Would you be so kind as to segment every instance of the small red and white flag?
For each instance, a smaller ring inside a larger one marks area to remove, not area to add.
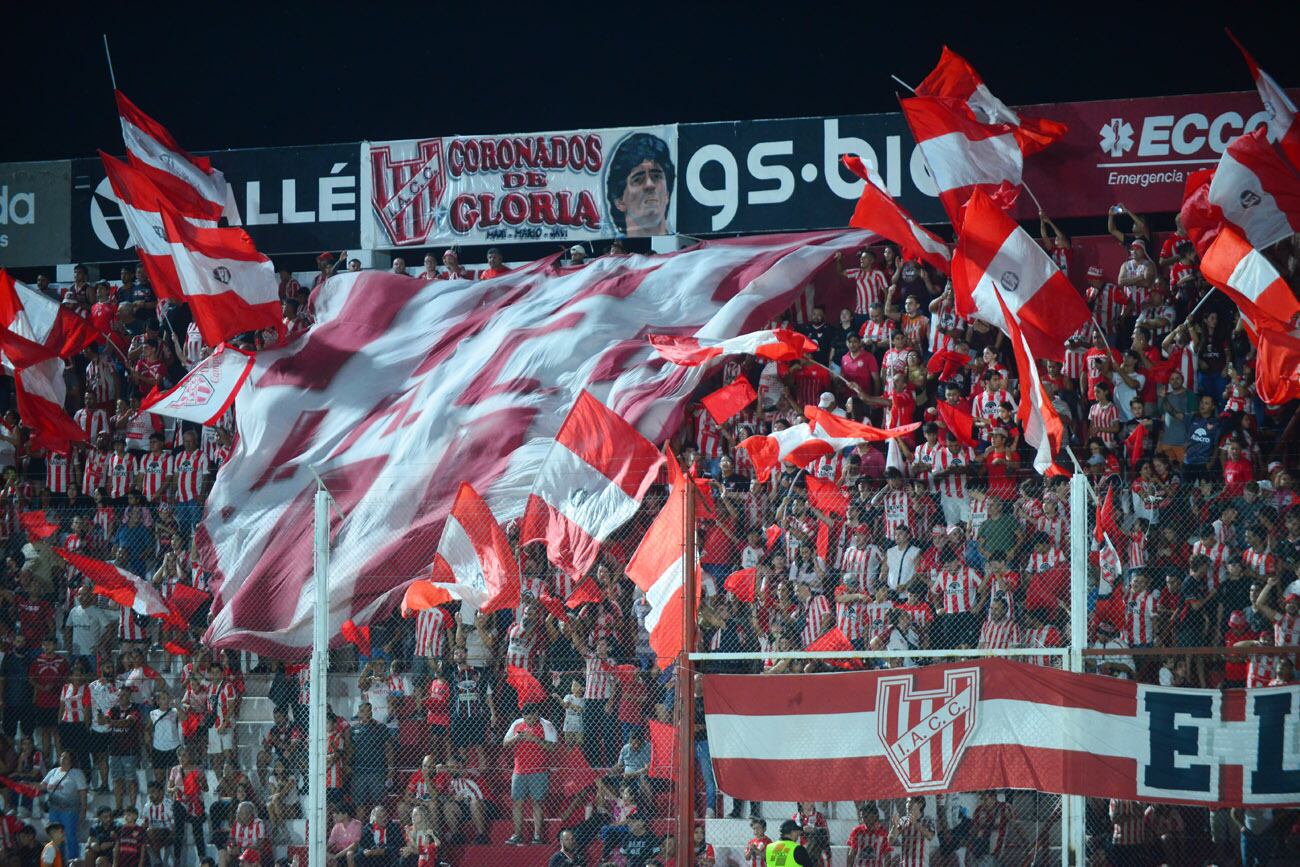
[[[601,543],[635,515],[649,487],[656,482],[664,456],[628,423],[585,390],[580,393],[558,433],[541,466],[525,506],[521,529],[520,545],[544,540],[550,562],[572,577],[582,577],[595,562]]]
[[[172,609],[153,585],[139,577],[113,564],[61,548],[55,548],[53,552],[91,580],[95,592],[141,615],[158,618],[181,627],[188,625],[184,619]]]
[[[1296,106],[1281,86],[1266,72],[1260,68],[1253,57],[1231,32],[1227,31],[1229,37],[1238,48],[1247,64],[1269,118],[1267,126],[1269,139],[1278,144],[1294,166],[1300,167],[1300,127],[1295,122]]]
[[[12,367],[19,370],[56,358],[70,358],[100,337],[90,322],[36,289],[18,281],[0,266],[0,349]]]
[[[965,446],[973,448],[977,446],[973,416],[957,406],[942,400],[936,403],[936,410],[944,425],[957,441]]]
[[[756,392],[745,376],[741,374],[731,383],[701,398],[701,403],[717,424],[723,424],[755,401]]]
[[[957,312],[963,316],[979,318],[1011,334],[1002,312],[1003,305],[1014,314],[1034,357],[1063,361],[1066,340],[1092,317],[1083,298],[1035,240],[1007,215],[980,189],[971,194],[953,262],[952,279]]]
[[[919,427],[919,422],[886,430],[850,421],[812,406],[805,408],[805,415],[810,421],[764,435],[750,436],[737,445],[747,451],[754,466],[756,479],[761,483],[766,482],[783,461],[799,468],[804,468],[815,461],[866,442],[890,440],[910,433]]]
[[[283,332],[278,278],[270,259],[258,252],[249,235],[241,227],[205,228],[194,226],[174,212],[164,211],[162,215],[164,230],[184,295],[205,343],[214,346],[240,333],[271,328]]]
[[[49,522],[44,509],[23,512],[18,515],[20,524],[27,534],[30,540],[42,540],[48,538],[58,532],[59,528],[58,524]]]
[[[226,181],[222,173],[214,169],[207,158],[192,156],[179,145],[167,129],[142,111],[119,91],[115,92],[124,141],[131,164],[142,171],[178,210],[218,221],[225,209],[228,197]]]
[[[1201,260],[1200,271],[1207,281],[1225,293],[1245,311],[1254,324],[1270,323],[1266,326],[1276,330],[1289,331],[1300,309],[1300,303],[1281,275],[1261,252],[1231,226],[1224,226]]]
[[[255,356],[223,342],[196,366],[172,388],[160,393],[156,387],[141,402],[141,409],[157,415],[179,418],[206,426],[214,425],[229,409],[251,373],[255,362]]]
[[[31,445],[36,448],[44,448],[62,454],[69,454],[71,443],[87,441],[87,432],[73,421],[64,408],[66,401],[66,387],[64,377],[65,362],[56,358],[20,370],[11,369],[15,381],[17,410],[23,422],[33,430]]]
[[[649,335],[648,339],[659,355],[669,361],[682,366],[698,366],[712,359],[726,355],[749,354],[775,361],[794,361],[818,349],[816,344],[800,333],[785,329],[775,329],[748,333],[725,339],[718,339],[660,334]]]
[[[983,190],[987,195],[996,197],[1003,208],[1010,208],[1018,194],[1022,178],[1023,156],[1014,128],[1006,124],[984,124],[970,117],[964,103],[954,100],[929,97],[915,97],[901,100],[903,112],[938,190],[938,196],[954,227],[960,228],[964,219],[962,209],[975,190]]]
[[[626,574],[645,595],[650,608],[645,619],[645,626],[658,666],[662,669],[673,663],[683,649],[683,578],[685,571],[686,493],[691,484],[677,468],[676,460],[670,457],[668,461],[672,483],[667,501],[651,525],[628,564]],[[697,603],[701,584],[699,579],[698,562],[690,565],[697,577],[692,583]]]
[[[1234,139],[1220,159],[1209,186],[1208,197],[1211,205],[1217,208],[1223,220],[1238,227],[1256,248],[1265,248],[1300,231],[1300,177],[1274,144],[1269,141],[1264,128],[1260,127]]]
[[[999,124],[1011,126],[1023,154],[1027,156],[1043,149],[1064,136],[1069,128],[1061,122],[1021,115],[1006,105],[991,92],[975,69],[962,57],[944,46],[936,68],[915,88],[916,96],[953,99],[963,103],[974,119],[986,124]]]
[[[889,194],[885,182],[873,168],[854,155],[844,155],[843,162],[853,173],[866,182],[849,223],[851,227],[865,229],[899,245],[904,257],[923,261],[945,274],[950,273],[951,254],[947,246],[941,239],[918,224]]]
[[[168,199],[152,182],[144,172],[101,151],[100,158],[113,192],[119,203],[123,218],[136,248],[136,252],[158,297],[183,301],[183,294],[163,225],[161,211],[169,208],[178,212],[194,225],[215,229],[217,223],[200,215],[187,214]]]
[[[1015,315],[1008,308],[1000,291],[995,286],[992,291],[998,304],[1016,357],[1021,394],[1018,410],[1026,441],[1036,450],[1032,465],[1044,476],[1067,476],[1068,472],[1055,463],[1055,458],[1065,442],[1064,427],[1042,384],[1034,352]]]
[[[484,614],[515,607],[520,599],[519,565],[506,534],[497,521],[489,506],[470,484],[462,482],[449,515],[444,524],[432,567],[430,579],[417,581],[408,587],[403,602],[403,613],[427,609],[455,599],[468,603]]]

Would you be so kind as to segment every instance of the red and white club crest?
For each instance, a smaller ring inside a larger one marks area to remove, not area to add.
[[[177,409],[185,407],[202,406],[210,401],[215,391],[213,383],[206,374],[198,373],[189,377],[181,391],[168,402],[170,408]]]
[[[385,226],[390,239],[396,245],[424,244],[446,212],[442,202],[446,187],[446,172],[441,138],[418,141],[418,153],[414,159],[393,161],[390,146],[372,146],[370,154],[372,182],[372,205]]]
[[[909,792],[937,791],[948,788],[975,727],[979,693],[979,668],[963,668],[944,671],[944,688],[926,691],[914,690],[914,674],[885,677],[878,680],[876,702],[877,732],[888,759],[904,788]]]

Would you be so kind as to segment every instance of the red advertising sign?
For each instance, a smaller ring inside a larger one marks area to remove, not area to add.
[[[1190,172],[1214,165],[1232,139],[1264,122],[1267,117],[1256,90],[1237,92],[1024,106],[1024,112],[1068,123],[1068,135],[1045,151],[1026,159],[1024,179],[1050,217],[1100,216],[1118,202],[1139,213],[1176,211],[1180,207],[1185,180]],[[1022,195],[1017,207],[1017,217],[1030,218],[1037,214],[1032,198]]]

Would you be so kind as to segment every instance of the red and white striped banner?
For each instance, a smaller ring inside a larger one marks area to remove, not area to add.
[[[1093,675],[1075,674],[1007,660],[974,660],[964,663],[870,672],[785,675],[704,675],[704,702],[710,750],[719,790],[746,800],[832,801],[899,798],[912,794],[1011,788],[1095,797],[1225,806],[1288,806],[1300,803],[1300,685],[1251,690],[1208,690],[1169,688]]]

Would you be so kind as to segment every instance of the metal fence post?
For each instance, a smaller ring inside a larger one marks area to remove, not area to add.
[[[329,517],[330,495],[323,485],[319,485],[314,500],[314,580],[313,644],[310,663],[309,746],[309,787],[306,810],[308,867],[325,867],[327,830],[325,779],[328,735],[327,728],[327,676],[330,634],[329,595]]]
[[[1069,671],[1078,672],[1084,671],[1082,650],[1087,646],[1088,611],[1087,607],[1088,573],[1091,533],[1089,526],[1089,491],[1087,478],[1077,471],[1070,483],[1070,623],[1069,652],[1066,658]],[[1074,864],[1081,865],[1086,864],[1086,799],[1081,796],[1063,796],[1062,865],[1070,864],[1070,849],[1074,850]]]

